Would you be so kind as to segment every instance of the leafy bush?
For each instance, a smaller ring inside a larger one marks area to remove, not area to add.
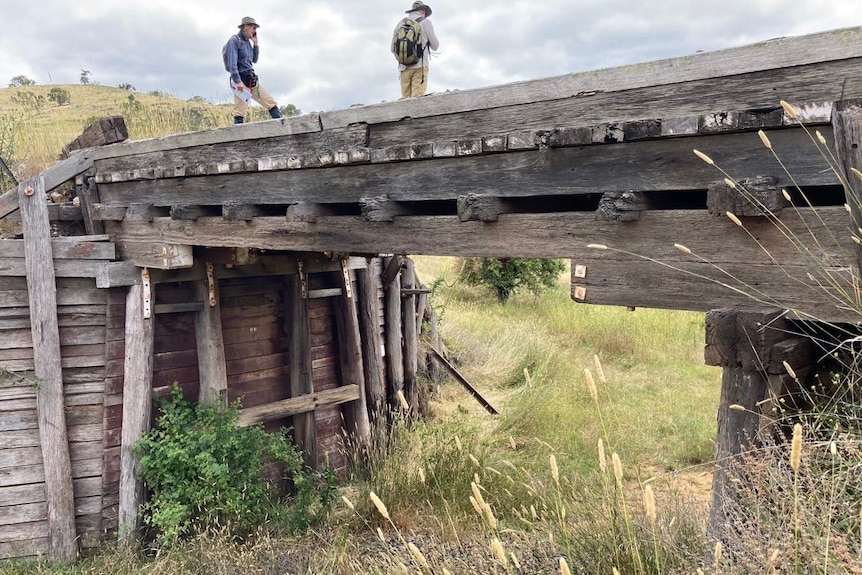
[[[158,540],[164,545],[174,544],[187,536],[217,528],[227,528],[238,538],[265,524],[293,530],[306,528],[322,516],[328,508],[334,494],[335,478],[333,472],[317,473],[303,467],[301,454],[292,444],[284,432],[269,434],[259,427],[236,427],[237,406],[224,410],[213,404],[192,404],[183,398],[181,390],[174,386],[170,399],[162,404],[162,414],[154,428],[135,446],[141,457],[141,475],[153,494],[143,510],[146,523],[156,528]],[[289,484],[291,496],[281,497],[277,483],[266,477],[265,469],[273,464],[280,469],[282,478]]]
[[[512,294],[522,290],[526,290],[537,295],[554,286],[561,273],[566,269],[562,260],[548,259],[524,258],[496,259],[492,258],[466,258],[465,263],[465,281],[472,285],[485,286],[492,289],[500,302],[505,303]]]
[[[58,87],[53,87],[50,91],[47,96],[48,100],[55,102],[58,105],[64,105],[70,103],[70,96],[69,92],[63,89]]]

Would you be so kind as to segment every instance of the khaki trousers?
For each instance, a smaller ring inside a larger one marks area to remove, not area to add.
[[[408,68],[400,72],[400,85],[402,98],[418,97],[426,94],[427,86],[429,67],[420,67],[418,68]]]
[[[259,83],[255,87],[250,89],[252,99],[262,106],[265,110],[269,110],[277,106],[276,102],[266,89]],[[234,116],[245,117],[249,106],[248,102],[243,101],[240,97],[234,94]]]

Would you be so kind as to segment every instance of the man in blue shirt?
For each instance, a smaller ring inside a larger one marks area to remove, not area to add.
[[[259,26],[252,17],[243,17],[237,34],[231,37],[225,47],[224,60],[225,66],[231,77],[231,86],[234,91],[234,124],[242,124],[248,109],[248,102],[251,98],[269,111],[270,116],[274,119],[281,118],[282,114],[276,102],[266,89],[258,82],[258,78],[254,71],[253,66],[258,60],[259,52],[257,33]]]

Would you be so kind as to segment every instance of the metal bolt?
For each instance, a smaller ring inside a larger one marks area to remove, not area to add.
[[[32,196],[35,192],[35,191],[32,186],[27,186],[25,189],[25,195],[30,196]]]

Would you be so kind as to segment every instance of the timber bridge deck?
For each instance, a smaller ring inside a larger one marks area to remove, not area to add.
[[[76,551],[73,497],[83,546],[134,521],[142,493],[130,447],[149,425],[153,388],[174,378],[204,396],[251,397],[259,408],[253,421],[289,420],[316,463],[317,428],[338,429],[338,405],[349,405],[356,430],[382,396],[410,387],[415,371],[415,315],[377,306],[377,278],[386,291],[404,263],[397,257],[381,263],[381,254],[562,258],[572,260],[572,299],[582,303],[708,311],[706,362],[725,368],[716,459],[722,461],[757,431],[764,397],[793,393],[784,361],[802,374],[817,361],[811,343],[781,326],[792,317],[858,324],[855,290],[859,200],[839,175],[862,165],[862,28],[850,28],[629,66],[139,141],[121,141],[93,149],[83,135],[68,158],[0,197],[0,217],[22,217],[25,241],[12,240],[0,261],[0,329],[14,334],[0,354],[0,368],[34,375],[44,384],[26,389],[0,379],[0,412],[12,414],[0,452],[0,510],[25,502],[0,528],[0,558],[46,553],[69,559]],[[44,194],[72,182],[80,205],[53,204],[43,219],[82,221],[87,236],[51,239],[40,221]],[[242,339],[266,331],[270,355],[239,365],[262,344]],[[336,286],[306,284],[304,272],[336,272]],[[422,291],[401,283],[392,304],[413,298]],[[337,304],[310,303],[310,291],[341,298]],[[335,389],[322,420],[321,382]],[[353,297],[355,282],[369,304],[341,305]],[[67,438],[64,409],[57,386],[64,389],[70,420]],[[386,348],[386,368],[380,362],[381,336]],[[727,409],[732,403],[750,407],[745,413]],[[694,153],[695,148],[716,162],[712,166]],[[735,189],[743,184],[756,201]],[[115,128],[106,120],[102,136]],[[343,358],[359,356],[359,367]],[[825,158],[835,155],[837,171]]]

